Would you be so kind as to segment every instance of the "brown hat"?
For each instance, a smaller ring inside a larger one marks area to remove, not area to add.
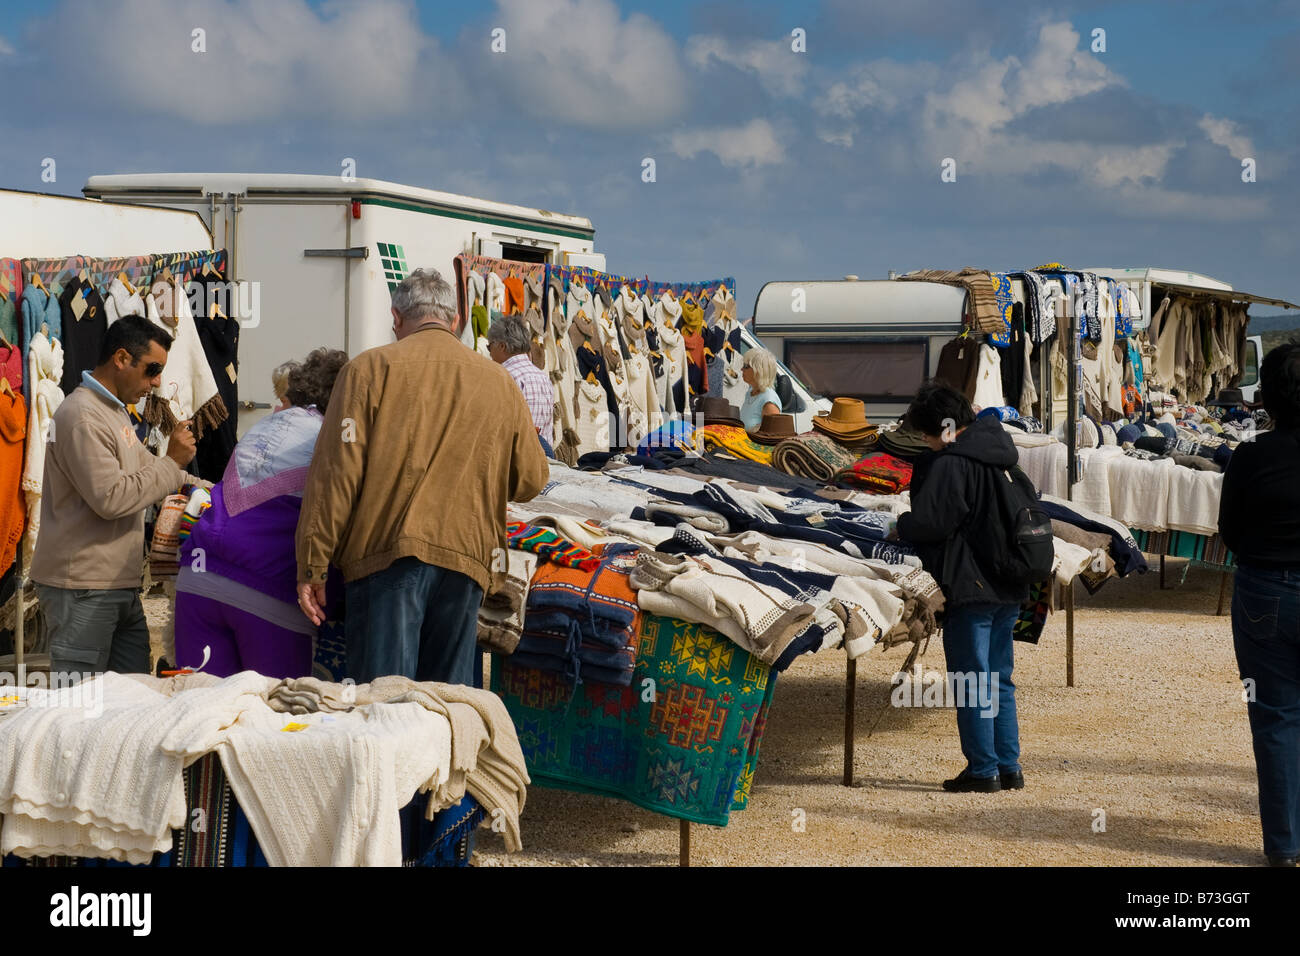
[[[721,397],[701,397],[698,402],[696,408],[696,414],[702,418],[705,425],[715,424],[739,427],[744,427],[740,417],[739,409]]]
[[[812,423],[814,428],[842,441],[860,440],[868,435],[878,427],[866,420],[864,403],[858,399],[841,397],[833,400],[831,412],[815,414]]]
[[[788,414],[770,413],[763,415],[760,429],[750,432],[750,436],[754,441],[766,444],[776,444],[783,440],[796,436],[793,416]]]

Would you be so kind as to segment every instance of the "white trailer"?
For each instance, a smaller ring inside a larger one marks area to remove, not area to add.
[[[198,173],[92,176],[82,191],[89,197],[191,210],[204,217],[216,247],[229,250],[229,279],[239,284],[241,312],[240,371],[240,433],[261,417],[274,404],[270,376],[273,367],[319,346],[341,348],[351,355],[391,341],[390,291],[414,268],[433,267],[451,282],[453,257],[466,253],[537,262],[605,268],[604,257],[594,251],[594,227],[586,218],[373,180],[332,176]]]
[[[157,253],[204,250],[212,247],[212,239],[205,223],[197,213],[31,192],[0,190],[0,258],[49,258],[78,255],[100,258],[111,258]]]

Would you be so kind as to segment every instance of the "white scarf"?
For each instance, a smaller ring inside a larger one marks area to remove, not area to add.
[[[63,348],[57,339],[52,342],[44,335],[38,332],[30,341],[28,347],[28,373],[31,389],[25,461],[22,483],[26,498],[29,529],[24,540],[24,563],[30,567],[40,524],[40,502],[43,485],[43,475],[49,431],[53,417],[64,397],[60,387],[64,361]]]

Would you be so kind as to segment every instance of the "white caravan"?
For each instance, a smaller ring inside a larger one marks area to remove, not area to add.
[[[196,251],[211,248],[212,240],[203,219],[196,213],[21,191],[0,190],[0,258],[52,258],[78,255],[100,258],[112,258],[165,252]]]
[[[753,331],[809,391],[819,395],[858,397],[867,404],[867,416],[874,421],[886,421],[901,415],[920,384],[935,373],[941,348],[963,330],[966,293],[962,288],[934,282],[846,279],[838,280],[779,281],[763,284],[754,306]],[[1161,269],[1086,269],[1128,284],[1141,296],[1144,319],[1136,327],[1145,328],[1151,314],[1153,293],[1156,307],[1166,292],[1212,296],[1228,301],[1269,304],[1285,308],[1300,308],[1288,302],[1236,291],[1227,283],[1194,273]],[[1246,401],[1253,401],[1258,378],[1260,338],[1251,337],[1240,388]],[[1066,416],[1066,396],[1056,394],[1045,425],[1051,427]],[[1023,279],[1012,279],[1012,291],[1017,301],[1024,301]],[[1040,381],[1040,394],[1047,383],[1044,376]]]
[[[261,417],[274,404],[270,376],[273,367],[319,346],[341,348],[351,355],[391,341],[390,290],[414,268],[433,267],[451,281],[453,257],[463,252],[526,261],[605,268],[604,256],[594,252],[594,228],[585,218],[373,180],[333,176],[199,173],[93,176],[83,189],[86,196],[196,211],[206,221],[214,247],[229,250],[229,279],[237,283],[240,302],[227,313],[240,313],[240,433]]]

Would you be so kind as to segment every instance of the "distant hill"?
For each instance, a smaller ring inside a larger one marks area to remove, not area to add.
[[[1250,334],[1257,334],[1293,330],[1300,330],[1300,312],[1290,312],[1281,314],[1267,315],[1249,315],[1248,330]]]

